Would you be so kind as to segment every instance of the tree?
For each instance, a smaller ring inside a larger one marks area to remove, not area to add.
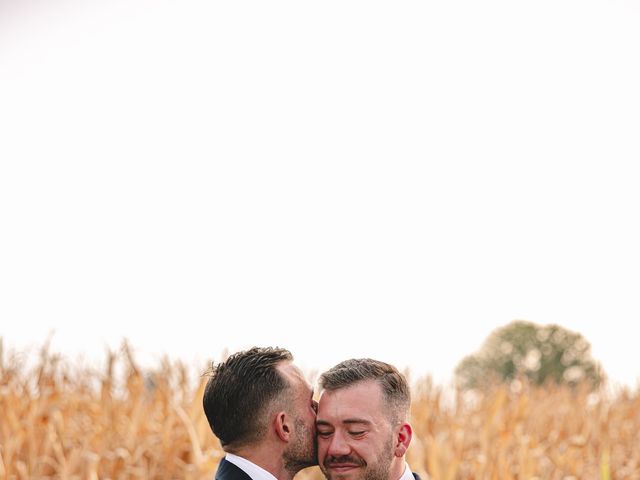
[[[460,362],[455,371],[456,380],[459,386],[466,388],[479,387],[490,380],[510,381],[520,377],[525,377],[535,384],[543,384],[550,381],[560,384],[576,384],[586,380],[594,387],[599,384],[603,376],[600,365],[591,358],[590,343],[581,335],[554,324],[542,326],[531,322],[515,321],[493,331],[486,340],[479,351],[466,357]]]

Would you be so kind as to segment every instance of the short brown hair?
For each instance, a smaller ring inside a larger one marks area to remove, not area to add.
[[[372,380],[378,383],[382,389],[384,401],[389,408],[390,419],[392,423],[408,418],[411,401],[410,389],[407,381],[403,374],[394,366],[384,362],[367,358],[343,361],[322,374],[319,379],[321,389],[332,391],[348,387],[363,381]]]
[[[251,444],[261,439],[267,429],[266,409],[288,389],[289,385],[277,369],[280,363],[293,360],[292,353],[285,349],[276,347],[254,347],[248,350],[235,353],[219,364],[213,365],[208,373],[210,377],[205,388],[203,399],[203,408],[213,433],[218,437],[223,447],[233,448]]]

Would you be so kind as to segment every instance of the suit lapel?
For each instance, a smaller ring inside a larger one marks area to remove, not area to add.
[[[220,463],[216,472],[215,480],[252,480],[250,476],[241,469],[232,463],[223,458]]]

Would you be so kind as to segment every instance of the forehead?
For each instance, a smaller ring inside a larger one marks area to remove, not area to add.
[[[327,390],[323,391],[319,400],[318,417],[330,422],[341,422],[347,419],[359,418],[372,421],[376,420],[384,414],[382,398],[382,391],[380,385],[372,380],[357,383],[351,386],[331,391]]]

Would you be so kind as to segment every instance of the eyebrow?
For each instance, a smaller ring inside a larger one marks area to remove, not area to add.
[[[371,421],[363,419],[355,418],[348,418],[343,420],[339,423],[344,424],[349,424],[347,425],[356,424],[371,425],[372,423]],[[316,421],[316,425],[323,425],[329,426],[333,425],[329,422],[325,420],[320,419]]]

